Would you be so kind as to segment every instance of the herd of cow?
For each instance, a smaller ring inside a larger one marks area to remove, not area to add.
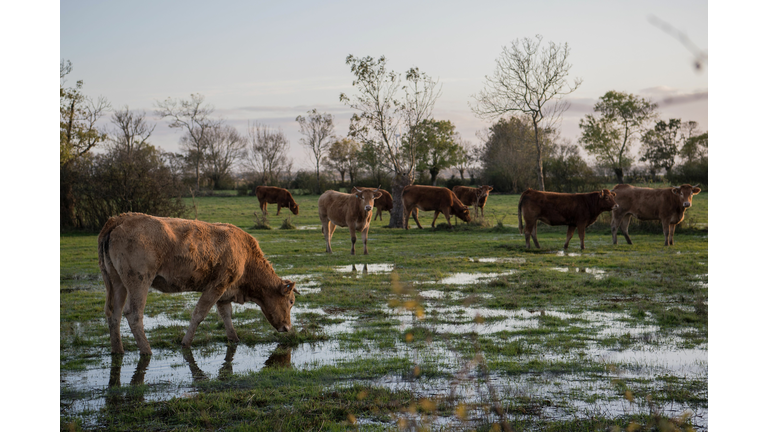
[[[239,340],[232,323],[232,301],[242,304],[247,301],[258,304],[270,324],[281,333],[292,329],[290,311],[295,301],[295,283],[278,277],[253,236],[232,225],[171,218],[163,218],[137,213],[125,213],[109,219],[98,236],[98,261],[106,289],[105,310],[113,353],[124,353],[120,332],[120,319],[124,313],[142,356],[151,354],[151,348],[144,332],[143,315],[150,286],[164,293],[195,291],[202,294],[191,316],[190,325],[182,341],[182,346],[189,347],[197,328],[215,303],[223,321],[227,338],[235,343]],[[519,231],[525,233],[526,247],[530,248],[530,237],[539,248],[536,232],[537,220],[552,225],[567,225],[565,249],[577,228],[583,250],[585,230],[605,211],[612,211],[611,227],[613,244],[617,244],[617,234],[620,229],[628,244],[632,244],[627,229],[632,216],[642,220],[661,220],[666,245],[674,244],[674,231],[701,188],[687,184],[677,187],[654,189],[618,184],[611,190],[569,194],[527,190],[521,195],[518,205]],[[364,254],[368,254],[367,239],[371,219],[393,209],[392,195],[379,188],[354,188],[350,194],[328,190],[318,200],[318,210],[327,253],[332,253],[331,239],[337,226],[349,227],[352,244],[351,254],[355,254],[356,231],[363,235]],[[419,227],[418,211],[434,211],[433,228],[439,214],[443,213],[450,227],[453,214],[468,223],[471,219],[468,206],[474,206],[482,212],[492,187],[473,188],[457,186],[452,190],[440,187],[414,185],[403,188],[402,199],[406,230],[411,214]],[[256,191],[262,212],[266,214],[267,204],[278,204],[277,215],[284,206],[297,215],[300,209],[287,189],[259,186]]]

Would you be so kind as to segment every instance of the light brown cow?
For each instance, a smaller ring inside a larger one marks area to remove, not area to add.
[[[232,301],[242,304],[248,300],[258,304],[270,324],[281,333],[291,330],[290,312],[295,300],[295,283],[278,277],[262,252],[256,239],[234,225],[170,218],[163,218],[137,213],[125,213],[109,219],[99,234],[98,241],[99,264],[106,288],[105,312],[109,326],[112,353],[124,353],[120,332],[121,317],[124,312],[141,354],[151,354],[151,349],[144,332],[143,315],[150,286],[164,293],[196,291],[202,294],[191,316],[190,326],[182,340],[182,345],[189,348],[197,327],[215,303],[224,325],[228,339],[235,342],[239,341],[231,320]]]
[[[331,240],[336,226],[349,227],[352,245],[351,254],[355,256],[356,231],[362,233],[364,245],[364,255],[368,254],[367,242],[374,200],[382,195],[380,189],[353,188],[351,195],[331,190],[324,192],[318,200],[318,209],[322,231],[326,241],[326,253],[332,253]]]
[[[466,222],[471,222],[471,217],[468,208],[464,205],[452,191],[444,187],[427,186],[417,185],[412,185],[404,187],[402,195],[403,204],[405,219],[405,228],[409,229],[408,221],[413,211],[413,217],[420,229],[423,228],[418,219],[418,210],[435,211],[434,217],[432,223],[432,227],[435,228],[435,222],[439,214],[443,213],[448,223],[449,227],[453,228],[449,216],[455,215]]]
[[[391,194],[385,190],[379,190],[383,194],[374,201],[374,206],[377,211],[373,218],[374,222],[377,218],[380,220],[384,220],[382,215],[383,211],[387,211],[391,213],[393,206],[393,202]]]
[[[525,233],[526,247],[530,249],[530,238],[533,237],[535,247],[540,248],[537,238],[537,221],[539,220],[551,226],[562,225],[568,225],[567,238],[563,248],[567,248],[575,230],[578,228],[581,249],[585,249],[584,240],[586,227],[594,223],[602,212],[608,211],[617,207],[615,200],[616,194],[606,189],[588,193],[561,193],[537,191],[529,188],[521,195],[518,206],[519,233]],[[523,228],[523,219],[525,219],[525,232]]]
[[[276,215],[279,215],[281,208],[285,207],[290,209],[294,215],[298,215],[299,211],[299,207],[288,190],[283,188],[268,186],[256,186],[256,195],[259,202],[262,212],[266,217],[267,213],[267,204],[277,204],[277,211]]]
[[[484,207],[487,201],[489,193],[493,190],[493,186],[484,185],[477,188],[462,186],[457,185],[453,187],[452,191],[465,206],[475,206],[480,209],[480,213],[484,218]]]
[[[674,244],[674,233],[676,226],[683,221],[686,211],[692,204],[692,197],[702,191],[699,187],[686,184],[676,187],[654,189],[650,188],[636,187],[626,184],[620,184],[615,186],[613,190],[616,194],[616,201],[620,206],[612,212],[611,228],[613,244],[616,245],[618,241],[617,232],[620,228],[628,244],[633,244],[627,231],[632,215],[641,220],[661,220],[665,241],[665,246]]]

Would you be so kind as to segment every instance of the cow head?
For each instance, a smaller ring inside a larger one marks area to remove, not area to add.
[[[291,212],[295,215],[298,215],[299,213],[299,207],[297,203],[295,201],[291,200],[291,201],[289,204],[289,208]]]
[[[288,280],[282,280],[278,289],[265,293],[264,299],[260,304],[262,311],[270,324],[279,332],[287,332],[292,328],[291,321],[290,312],[295,300],[295,294],[298,294],[295,288],[295,282]]]
[[[692,186],[688,184],[685,184],[680,186],[671,188],[672,193],[680,200],[681,205],[685,208],[689,208],[692,204],[692,197],[702,191],[697,185]]]
[[[599,202],[599,208],[601,212],[616,209],[620,206],[615,202],[616,193],[607,189],[603,189],[600,193]]]
[[[361,213],[367,213],[372,211],[374,204],[375,199],[381,197],[382,194],[377,187],[376,190],[366,189],[361,190],[354,186],[352,190],[353,195],[357,198],[359,207]]]
[[[491,191],[493,190],[493,186],[484,185],[476,189],[476,196],[478,202],[481,198],[488,196]]]
[[[466,206],[454,195],[453,200],[452,210],[453,214],[457,216],[460,219],[468,223],[471,221],[471,217],[470,212],[468,207]]]

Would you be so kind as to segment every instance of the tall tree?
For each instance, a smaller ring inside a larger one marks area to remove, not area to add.
[[[161,102],[155,102],[156,109],[155,113],[159,118],[170,118],[169,127],[180,129],[185,132],[181,140],[181,147],[187,151],[189,157],[195,166],[196,190],[200,191],[200,182],[201,172],[208,144],[207,138],[211,130],[221,124],[223,120],[216,120],[211,118],[214,108],[209,105],[203,105],[204,96],[197,94],[192,94],[189,100],[169,98]]]
[[[246,165],[252,169],[260,176],[260,181],[262,185],[275,185],[283,172],[290,172],[292,166],[292,160],[288,157],[289,143],[281,129],[274,129],[266,125],[255,123],[249,121],[247,131],[247,148]]]
[[[416,133],[416,126],[426,119],[430,118],[435,101],[440,95],[440,88],[437,81],[413,67],[405,73],[406,84],[401,86],[401,77],[399,73],[387,70],[385,56],[375,59],[369,56],[358,58],[350,55],[345,59],[354,76],[353,85],[357,90],[357,94],[351,96],[341,93],[340,100],[355,110],[350,122],[350,136],[360,141],[365,145],[377,147],[380,153],[384,154],[388,168],[395,174],[392,188],[393,202],[389,227],[404,228],[404,214],[402,204],[402,189],[413,183],[416,155],[414,146],[405,146],[404,141],[412,140],[411,136]]]
[[[679,152],[679,147],[684,138],[681,133],[682,123],[680,119],[670,119],[668,123],[662,120],[657,121],[653,129],[647,130],[642,136],[642,151],[640,160],[644,162],[649,162],[650,166],[651,174],[654,178],[659,169],[663,168],[669,174],[675,163],[675,159]]]
[[[582,133],[579,141],[586,151],[595,157],[599,163],[613,170],[619,183],[623,183],[623,171],[631,167],[633,160],[630,151],[632,145],[637,136],[641,135],[645,129],[646,123],[655,117],[657,105],[643,98],[631,94],[609,90],[605,95],[601,96],[593,109],[598,115],[588,114],[578,123]]]
[[[436,185],[439,172],[455,165],[458,161],[461,150],[454,126],[449,120],[443,120],[425,119],[418,125],[414,134],[408,138],[414,141],[406,141],[407,146],[414,145],[417,161],[416,170],[429,172],[432,185]]]
[[[470,140],[461,139],[457,134],[457,139],[459,147],[459,151],[457,157],[455,165],[456,169],[459,171],[461,180],[465,180],[465,172],[468,172],[475,162],[475,147]]]
[[[531,118],[534,131],[534,138],[537,154],[537,173],[540,190],[544,190],[543,156],[544,146],[542,138],[542,129],[553,129],[560,116],[570,105],[561,99],[576,90],[583,80],[576,78],[571,85],[565,80],[572,65],[566,61],[570,52],[567,42],[561,46],[552,42],[542,47],[542,35],[536,35],[535,39],[526,38],[513,41],[509,48],[503,46],[501,55],[496,61],[496,69],[493,75],[485,77],[485,88],[477,95],[473,96],[478,103],[471,108],[477,115],[487,118],[496,118],[511,112],[520,112]]]
[[[345,174],[349,174],[350,180],[350,185],[352,185],[356,176],[359,164],[359,159],[360,145],[356,142],[348,138],[345,138],[334,141],[328,149],[328,156],[323,160],[327,168],[339,172],[343,185],[345,178]]]
[[[300,128],[300,133],[305,136],[300,141],[308,150],[310,154],[314,159],[316,169],[317,193],[320,194],[320,165],[327,150],[333,140],[334,125],[332,115],[327,113],[319,114],[315,108],[308,112],[306,117],[297,116],[296,120],[299,124]]]
[[[83,84],[82,80],[77,81],[74,87],[65,87],[65,78],[72,70],[71,62],[62,60],[60,64],[60,226],[69,228],[78,227],[78,219],[76,210],[77,204],[73,189],[77,176],[73,168],[76,162],[89,154],[90,150],[106,140],[108,136],[106,132],[97,128],[97,123],[106,113],[110,106],[107,100],[101,96],[94,100],[82,93]]]
[[[686,163],[688,163],[708,158],[708,132],[704,132],[703,134],[693,135],[686,139],[680,152],[681,156]]]
[[[205,172],[206,176],[212,183],[214,189],[221,189],[225,180],[230,177],[235,164],[245,156],[247,141],[238,133],[237,129],[230,125],[218,125],[210,130],[207,139],[208,145],[205,160]]]

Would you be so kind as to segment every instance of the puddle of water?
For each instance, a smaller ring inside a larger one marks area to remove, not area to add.
[[[567,272],[571,271],[581,273],[585,273],[593,275],[595,279],[599,280],[603,279],[606,275],[606,271],[601,269],[594,268],[578,267],[551,267],[550,270],[562,272]]]
[[[299,230],[310,230],[319,229],[322,227],[319,225],[304,225],[300,226],[295,227]]]
[[[388,273],[393,271],[395,266],[394,264],[354,264],[346,266],[335,266],[336,271],[341,272],[346,272],[367,274],[371,274]]]
[[[522,264],[526,262],[525,258],[514,258],[504,257],[502,258],[470,258],[470,262],[493,263],[511,263]]]
[[[555,252],[555,256],[557,256],[561,257],[566,256],[573,257],[582,256],[582,254],[581,253],[571,252],[566,253],[566,252],[562,250],[560,251]]]
[[[421,282],[424,284],[429,284],[458,285],[465,285],[474,284],[483,281],[513,274],[517,270],[510,270],[505,272],[495,273],[455,273],[439,281],[431,281]]]
[[[314,279],[320,276],[316,274],[306,274],[302,275],[288,275],[282,276],[282,279],[290,280],[296,283],[296,288],[299,294],[319,293],[321,289],[319,282]]]

